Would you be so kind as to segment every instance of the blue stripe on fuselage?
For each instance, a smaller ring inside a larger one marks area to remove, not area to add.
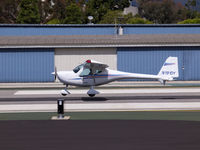
[[[95,78],[105,78],[109,77],[120,76],[118,77],[123,76],[127,74],[109,74],[111,75],[105,74],[101,74],[103,75],[94,75]],[[84,76],[84,79],[89,79],[94,77],[91,75],[87,75],[89,76]],[[80,80],[83,78],[74,78],[71,80]]]

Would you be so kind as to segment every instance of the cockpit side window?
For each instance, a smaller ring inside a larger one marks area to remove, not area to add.
[[[102,72],[101,70],[96,70],[95,74],[98,74]]]
[[[92,72],[90,71],[92,70],[87,68],[85,69],[81,72],[80,76],[84,76],[91,75]]]
[[[75,73],[79,72],[79,70],[83,67],[83,63],[82,65],[80,65],[74,68],[73,71]]]

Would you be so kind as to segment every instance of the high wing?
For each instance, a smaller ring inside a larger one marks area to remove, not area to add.
[[[104,69],[108,67],[110,67],[106,64],[104,64],[100,62],[92,60],[88,60],[84,63],[83,67],[86,69],[90,69],[92,73],[92,74],[96,74],[98,72],[106,70]]]

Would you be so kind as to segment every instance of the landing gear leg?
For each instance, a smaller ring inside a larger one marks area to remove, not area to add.
[[[95,88],[92,86],[91,86],[89,91],[86,93],[91,97],[93,97],[97,94],[99,94],[99,92],[93,89]]]
[[[64,96],[65,96],[71,93],[67,90],[68,85],[66,85],[65,89],[61,91],[61,95]]]

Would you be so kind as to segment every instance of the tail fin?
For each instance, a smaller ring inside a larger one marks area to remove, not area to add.
[[[173,80],[173,78],[177,78],[179,77],[178,66],[178,58],[176,57],[171,57],[171,56],[167,58],[160,71],[158,74],[161,78],[163,80]]]

